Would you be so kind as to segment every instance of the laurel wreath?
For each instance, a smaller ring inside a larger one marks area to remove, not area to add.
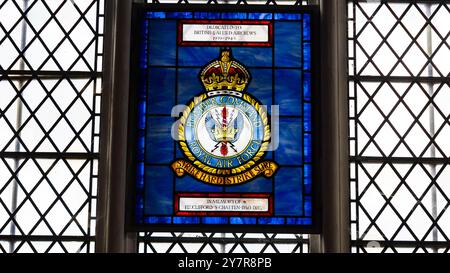
[[[229,169],[220,169],[208,166],[197,160],[195,156],[191,153],[186,143],[184,135],[184,129],[186,121],[190,113],[194,107],[207,98],[207,94],[201,94],[200,96],[196,97],[189,104],[183,112],[178,129],[179,143],[183,152],[189,160],[193,162],[194,165],[207,172],[214,174],[229,174]],[[260,149],[259,150],[252,159],[243,165],[231,169],[231,173],[234,174],[240,173],[246,170],[255,165],[258,160],[263,156],[265,152],[268,148],[270,137],[270,126],[268,123],[268,117],[265,108],[260,105],[256,100],[247,94],[243,94],[242,98],[254,107],[259,114],[262,120],[264,128],[264,134]]]

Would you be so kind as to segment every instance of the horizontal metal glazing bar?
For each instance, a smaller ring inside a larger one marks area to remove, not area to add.
[[[0,241],[67,241],[75,241],[82,242],[91,241],[95,241],[95,236],[54,236],[32,235],[0,235]]]
[[[308,244],[310,240],[303,238],[294,239],[286,238],[235,238],[203,237],[147,237],[139,237],[138,240],[139,242],[150,243],[171,243],[175,242],[180,243],[207,243],[230,244],[238,243],[249,244],[300,244]]]
[[[8,76],[20,76],[24,77],[26,76],[31,77],[58,76],[71,77],[69,78],[78,77],[83,77],[87,78],[92,77],[100,77],[102,76],[102,72],[83,71],[46,71],[38,70],[40,71],[32,70],[6,70],[0,69],[0,73],[2,78]]]
[[[38,158],[51,159],[63,158],[66,159],[98,159],[100,154],[96,153],[63,153],[41,152],[0,152],[0,157],[5,158],[35,158],[40,159]]]
[[[403,247],[416,248],[420,247],[431,248],[449,248],[450,246],[450,242],[444,241],[389,241],[359,240],[355,240],[351,242],[354,246],[363,247],[368,247],[368,248],[376,246],[385,247],[392,247],[399,248]]]
[[[401,3],[403,4],[408,3],[427,4],[441,4],[448,3],[448,0],[411,0],[407,1],[403,0],[354,0],[351,2],[360,3],[384,3],[382,4],[391,3]]]
[[[372,82],[416,82],[437,83],[446,83],[450,84],[450,77],[421,77],[401,76],[349,76],[349,80],[352,81],[365,82],[363,81]]]
[[[351,156],[350,159],[351,162],[355,162],[378,163],[382,163],[386,162],[389,163],[413,163],[434,164],[450,164],[450,158],[446,158],[416,157],[381,157],[359,156]]]

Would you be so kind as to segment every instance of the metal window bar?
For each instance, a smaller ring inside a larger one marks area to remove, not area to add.
[[[13,185],[12,192],[11,211],[15,211],[17,208],[17,197],[18,193],[17,184],[18,183],[15,179],[12,181]],[[17,103],[16,131],[19,131],[19,129],[22,124],[22,105],[21,100],[18,100]],[[27,35],[27,29],[25,19],[22,23],[20,50],[23,51],[25,47],[25,43]],[[16,235],[16,226],[11,221],[10,229],[10,233],[12,236]],[[15,174],[18,171],[19,161],[16,157],[14,160],[14,165],[13,170]],[[9,245],[9,252],[12,253],[15,248],[15,242],[10,240]],[[18,139],[16,139],[15,144],[15,152],[20,152],[20,144]],[[28,1],[23,1],[23,10],[28,10]],[[24,70],[24,62],[22,58],[19,65],[20,70]],[[23,88],[24,83],[21,79],[19,82],[19,89]]]
[[[430,135],[433,139],[435,136],[434,107],[430,103],[429,110],[429,122],[430,130],[429,128]],[[433,219],[437,219],[437,195],[436,188],[433,184],[431,191],[432,191],[432,215]],[[430,58],[433,53],[432,44],[432,32],[429,24],[427,27],[427,54]],[[427,77],[433,77],[433,68],[430,62],[427,68]],[[431,5],[427,2],[425,11],[427,17],[430,18],[431,16]],[[431,164],[430,173],[432,177],[436,177],[436,164]],[[434,89],[432,84],[428,83],[428,95],[433,98]],[[430,157],[436,157],[436,149],[433,143],[430,148]],[[438,231],[436,227],[432,230],[433,236],[433,241],[438,241]],[[433,246],[432,250],[434,253],[438,252],[438,248],[434,247]]]

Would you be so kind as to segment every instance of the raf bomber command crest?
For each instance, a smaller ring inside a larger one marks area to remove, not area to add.
[[[186,158],[175,160],[171,166],[177,176],[182,176],[186,173],[203,182],[216,185],[235,185],[249,181],[260,175],[271,177],[276,171],[278,167],[275,162],[263,159],[269,145],[271,133],[269,119],[266,108],[261,105],[257,99],[245,91],[251,80],[250,72],[233,57],[231,49],[221,49],[219,58],[204,66],[199,75],[205,91],[188,102],[179,122],[178,131],[179,147]]]

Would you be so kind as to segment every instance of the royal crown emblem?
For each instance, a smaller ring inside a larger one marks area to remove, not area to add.
[[[251,74],[243,65],[233,58],[231,49],[221,49],[218,58],[205,65],[198,75],[205,90],[188,102],[179,121],[178,129],[179,147],[186,158],[176,160],[171,164],[172,168],[177,176],[183,177],[186,173],[203,182],[216,185],[233,185],[247,182],[260,175],[271,177],[276,171],[278,167],[275,162],[268,160],[263,160],[269,146],[271,134],[268,114],[265,107],[252,95],[245,92],[251,80]]]
[[[221,50],[220,58],[216,60],[205,66],[202,70],[200,74],[200,78],[204,86],[207,91],[220,90],[227,90],[244,91],[251,78],[250,74],[245,67],[236,61],[232,59],[231,50]]]

